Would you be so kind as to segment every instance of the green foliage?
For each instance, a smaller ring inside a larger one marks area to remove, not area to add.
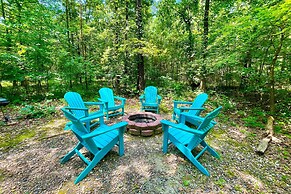
[[[291,43],[289,36],[291,29],[290,1],[267,1],[259,0],[246,3],[242,1],[213,1],[210,6],[209,19],[208,46],[204,46],[204,1],[190,0],[176,1],[172,0],[154,1],[142,0],[142,38],[138,37],[136,1],[109,1],[105,3],[97,0],[87,1],[62,1],[62,5],[52,2],[44,4],[39,1],[32,3],[26,0],[20,5],[18,1],[1,1],[0,40],[0,95],[7,98],[15,104],[21,104],[25,101],[41,101],[45,99],[51,99],[62,98],[66,91],[77,91],[89,98],[97,96],[98,89],[105,86],[114,88],[116,92],[126,96],[138,96],[139,92],[137,88],[139,55],[143,56],[146,85],[154,85],[158,87],[161,93],[175,99],[182,98],[191,99],[195,98],[195,93],[188,92],[200,86],[201,78],[206,78],[207,91],[215,100],[207,102],[214,107],[222,105],[226,112],[236,112],[238,104],[226,95],[217,96],[218,89],[233,92],[233,89],[241,91],[247,100],[268,112],[270,99],[270,87],[272,83],[271,69],[274,59],[274,80],[276,108],[275,116],[277,121],[286,123],[291,114],[290,57],[289,52]],[[240,117],[251,116],[244,119],[248,126],[258,126],[264,122],[262,115],[238,109]],[[42,117],[47,113],[36,105],[24,107],[21,113],[26,117]],[[291,124],[280,124],[275,130],[281,133],[287,134],[286,129]],[[255,99],[250,99],[249,95],[256,95]]]
[[[234,110],[236,106],[236,102],[231,99],[231,98],[227,96],[222,94],[223,95],[217,95],[214,97],[214,101],[210,102],[213,106],[217,107],[219,106],[223,106],[223,110],[226,111],[232,111]]]
[[[20,109],[19,114],[20,112],[19,118],[31,119],[32,118],[41,118],[49,116],[55,113],[56,113],[55,107],[39,103],[34,104],[36,105],[26,105],[22,108]]]
[[[184,186],[189,186],[191,181],[191,177],[188,175],[187,175],[183,177],[182,182]]]
[[[252,110],[248,112],[248,116],[241,119],[245,122],[245,126],[255,128],[259,128],[264,129],[267,121],[266,116],[266,114],[262,109],[258,108],[253,108]]]
[[[226,183],[226,180],[222,178],[220,178],[214,183],[216,184],[221,188],[223,188]]]

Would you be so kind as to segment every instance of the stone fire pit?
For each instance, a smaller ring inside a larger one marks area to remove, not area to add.
[[[125,116],[124,116],[123,120],[127,122],[128,122],[127,129],[129,133],[133,135],[144,136],[151,136],[156,134],[160,134],[162,131],[161,122],[160,122],[162,118],[161,117],[160,115],[149,112],[139,112],[137,113],[131,113]]]

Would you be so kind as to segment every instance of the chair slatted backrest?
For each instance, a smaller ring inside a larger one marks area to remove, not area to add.
[[[221,106],[216,109],[208,114],[207,115],[204,119],[202,123],[200,124],[196,130],[202,131],[204,133],[200,135],[194,135],[189,142],[188,146],[187,147],[191,149],[192,149],[198,145],[205,137],[208,133],[209,131],[215,124],[212,122],[211,122],[219,113],[221,108],[222,108]]]
[[[198,95],[193,102],[191,106],[191,107],[195,108],[199,107],[198,108],[202,107],[204,103],[205,103],[208,98],[208,95],[206,93],[202,93]],[[200,110],[190,110],[189,113],[193,115],[200,115],[198,114],[202,111]]]
[[[67,92],[64,96],[64,97],[67,102],[70,108],[71,107],[86,108],[86,107],[82,98],[80,94],[76,92]],[[72,113],[78,118],[84,117],[85,115],[85,111],[83,110],[72,110]]]
[[[157,88],[153,86],[149,86],[145,88],[145,103],[157,103],[157,99],[158,93]]]
[[[202,123],[201,123],[197,129],[198,130],[202,131],[206,133],[211,129],[214,125],[211,121],[217,116],[222,108],[222,106],[221,106],[217,108],[211,112],[207,114],[207,115],[204,119]]]
[[[108,88],[101,88],[99,91],[99,92],[101,99],[108,102],[108,107],[114,107],[115,105],[114,99],[114,95],[112,89]]]
[[[96,153],[99,149],[96,144],[92,138],[89,138],[85,140],[81,137],[89,133],[83,123],[77,118],[76,118],[74,114],[73,114],[65,108],[61,108],[66,118],[72,122],[72,124],[70,127],[73,132],[81,143],[91,152],[94,153]]]

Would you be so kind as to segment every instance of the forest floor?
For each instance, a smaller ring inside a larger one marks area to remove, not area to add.
[[[138,137],[125,133],[125,156],[119,157],[116,147],[110,151],[80,184],[74,185],[74,180],[86,166],[78,157],[74,157],[65,164],[60,164],[60,159],[77,144],[77,140],[70,131],[64,131],[63,128],[66,121],[59,111],[61,105],[57,108],[59,113],[52,119],[28,119],[20,121],[13,125],[5,125],[0,128],[0,193],[107,193],[238,193],[291,193],[290,146],[290,138],[275,134],[280,139],[282,143],[271,143],[264,155],[258,155],[255,151],[260,141],[264,136],[264,131],[243,126],[235,115],[231,115],[233,122],[225,122],[222,118],[217,119],[218,123],[205,139],[221,156],[220,160],[215,158],[206,152],[199,160],[208,170],[212,174],[208,177],[199,172],[178,149],[171,145],[167,154],[162,154],[162,134],[150,137]],[[139,111],[139,104],[137,99],[129,99],[125,109],[127,113]],[[169,120],[171,117],[170,113],[162,113],[162,117]],[[110,123],[121,121],[122,117],[111,119]],[[235,121],[236,125],[230,124]]]

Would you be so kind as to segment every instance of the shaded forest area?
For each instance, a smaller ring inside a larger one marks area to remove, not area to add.
[[[65,91],[74,90],[89,98],[95,97],[99,88],[106,86],[114,88],[116,93],[129,97],[138,96],[146,85],[156,85],[163,96],[175,99],[189,98],[186,92],[200,90],[213,94],[220,94],[225,110],[231,109],[231,100],[240,99],[242,110],[249,105],[261,116],[272,115],[286,126],[290,126],[291,108],[290,21],[291,0],[218,0],[214,1],[206,0],[139,0],[133,1],[121,0],[1,0],[0,30],[0,96],[8,99],[15,105],[26,105],[33,102],[63,98]]]

